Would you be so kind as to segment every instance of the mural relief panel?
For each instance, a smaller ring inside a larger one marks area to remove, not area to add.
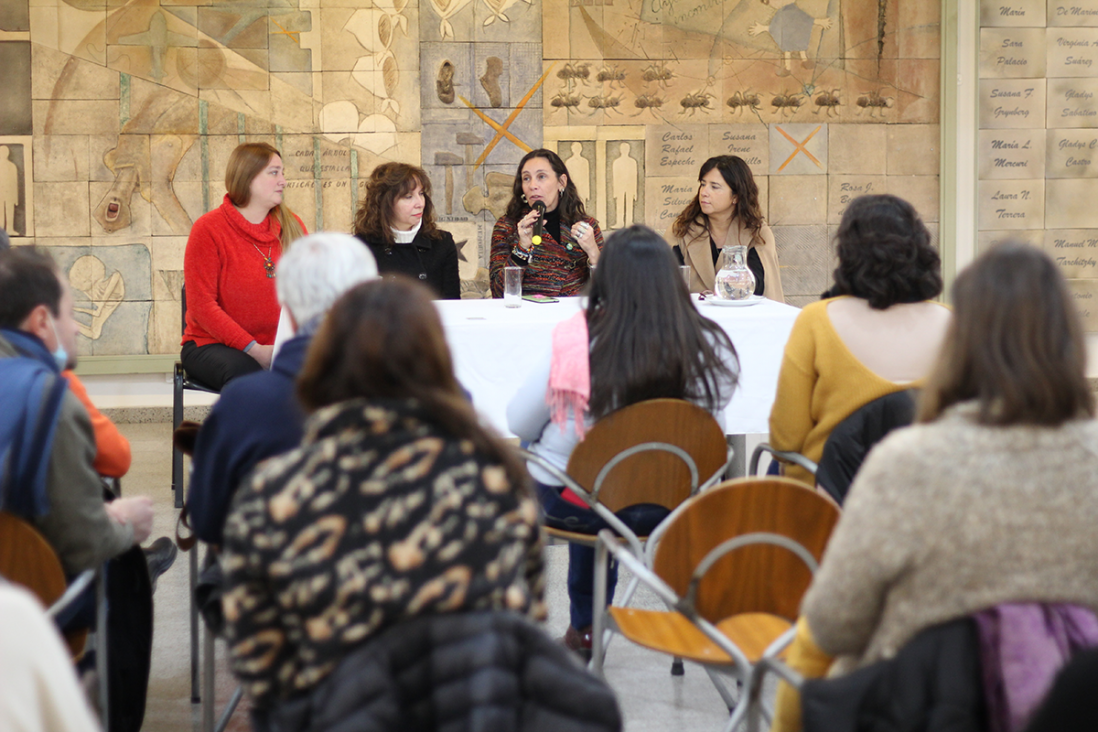
[[[712,154],[744,157],[757,179],[763,212],[774,227],[791,303],[815,299],[830,267],[828,230],[855,194],[887,190],[916,199],[929,223],[937,219],[937,166],[912,168],[911,152],[888,144],[885,128],[903,128],[903,139],[937,140],[939,21],[937,4],[906,0],[727,0],[426,0],[233,1],[136,0],[16,2],[0,7],[0,31],[28,35],[0,40],[0,67],[9,72],[0,127],[0,220],[18,237],[60,250],[82,250],[65,261],[85,295],[86,352],[169,353],[178,349],[178,292],[186,237],[195,219],[222,202],[227,155],[243,140],[266,140],[282,152],[288,179],[286,200],[312,230],[349,230],[369,172],[384,159],[422,164],[431,178],[437,215],[458,243],[463,298],[486,295],[490,231],[509,201],[517,163],[526,152],[544,145],[560,152],[590,212],[607,232],[640,221],[663,231],[696,193],[698,168]],[[1009,0],[1010,12],[986,18],[986,29],[1001,44],[981,67],[1001,70],[985,79],[981,104],[994,110],[984,127],[1012,131],[999,137],[1030,149],[999,148],[1004,163],[989,173],[996,182],[1010,183],[1004,172],[1044,165],[1034,145],[1051,153],[1041,130],[1091,128],[1091,74],[1082,73],[1091,57],[1089,0],[1068,6]],[[1065,184],[1091,177],[1089,165],[1068,165],[1067,147],[1063,156],[1045,155]],[[1045,67],[1065,70],[1045,86]]]

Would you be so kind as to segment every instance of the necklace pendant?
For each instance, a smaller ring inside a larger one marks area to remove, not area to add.
[[[574,247],[572,243],[568,243],[565,248],[569,251],[571,251],[575,248]]]
[[[275,268],[273,264],[269,258],[265,258],[264,266],[267,278],[272,280],[275,276]]]

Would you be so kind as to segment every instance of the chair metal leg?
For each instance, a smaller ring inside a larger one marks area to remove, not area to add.
[[[198,577],[198,556],[199,548],[195,545],[189,553],[190,584],[189,595],[190,628],[191,662],[191,702],[196,703],[200,701],[199,690],[199,631],[198,614],[195,595]]]
[[[726,435],[728,445],[733,449],[733,459],[725,474],[725,478],[729,479],[743,477],[747,475],[747,467],[745,458],[746,448],[746,434]]]
[[[674,656],[670,672],[672,676],[684,676],[684,668],[683,659]]]
[[[223,732],[236,709],[243,695],[243,685],[238,685],[228,703],[217,723],[214,732]]]
[[[96,605],[97,609],[96,628],[96,668],[98,679],[98,689],[101,723],[104,730],[110,730],[109,695],[107,614],[109,610],[106,595],[106,564],[99,568],[96,586]]]
[[[726,685],[721,673],[713,668],[708,666],[703,666],[724,702],[730,713],[736,709],[740,700],[736,699]]]
[[[175,508],[182,508],[184,504],[183,497],[183,452],[172,447],[172,466],[171,481]],[[183,372],[181,363],[176,363],[174,372],[173,395],[173,431],[178,428],[182,421],[184,412],[183,397]]]
[[[605,628],[607,597],[606,587],[608,570],[608,552],[604,543],[599,541],[595,547],[594,585],[592,641],[592,654],[589,666],[599,677],[603,678],[603,665],[605,650],[604,640],[603,636]]]
[[[214,732],[215,681],[216,666],[215,661],[215,641],[213,633],[207,628],[203,628],[203,682],[201,706],[202,728],[203,732]]]

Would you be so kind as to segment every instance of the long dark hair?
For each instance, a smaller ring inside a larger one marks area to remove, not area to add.
[[[397,275],[390,278],[369,281],[353,288],[338,299],[315,335],[297,383],[300,401],[309,413],[333,404],[354,399],[415,399],[434,422],[456,439],[469,440],[480,452],[501,462],[513,487],[520,488],[527,484],[526,470],[511,448],[480,425],[474,410],[458,385],[440,320],[427,288],[408,277]]]
[[[373,243],[390,247],[394,245],[392,230],[392,212],[397,199],[412,192],[417,183],[422,187],[425,200],[421,229],[427,236],[434,237],[437,233],[434,207],[431,198],[431,183],[425,171],[419,167],[403,163],[391,162],[381,164],[374,168],[367,182],[365,193],[354,218],[354,233]]]
[[[928,379],[920,404],[919,422],[935,421],[948,406],[973,399],[978,403],[978,422],[989,425],[1033,424],[1055,426],[1072,419],[1094,416],[1094,400],[1085,377],[1086,348],[1080,319],[1061,272],[1046,254],[1021,242],[1008,240],[985,253],[959,275],[953,287],[954,317],[946,335],[936,367]]]
[[[645,226],[635,225],[616,232],[607,239],[597,269],[593,272],[589,287],[587,316],[590,344],[591,396],[588,409],[595,420],[621,407],[652,398],[681,398],[714,411],[735,387],[738,376],[738,357],[729,337],[716,323],[700,315],[691,301],[670,247],[660,235]]]
[[[930,234],[913,206],[903,199],[886,194],[860,196],[850,203],[844,213],[836,236],[839,265],[834,272],[835,286],[831,292],[835,295],[847,294],[867,300],[871,308],[882,310],[894,304],[919,302],[936,297],[942,290],[941,264],[938,252],[930,245]]]
[[[740,220],[745,228],[752,232],[752,243],[761,243],[761,230],[763,219],[758,199],[758,188],[748,165],[742,158],[732,155],[722,155],[710,158],[702,164],[698,177],[699,183],[712,169],[717,169],[737,200],[734,206],[733,218]],[[672,226],[674,237],[683,238],[696,223],[708,228],[708,216],[702,212],[699,198],[701,190],[679,215]]]
[[[507,207],[505,216],[513,222],[520,220],[531,208],[523,199],[522,172],[526,163],[533,158],[542,158],[546,160],[558,178],[562,175],[566,175],[566,185],[560,196],[558,206],[561,216],[561,222],[570,225],[588,216],[577,189],[563,161],[556,152],[543,148],[533,150],[525,155],[520,161],[513,184],[512,197]]]

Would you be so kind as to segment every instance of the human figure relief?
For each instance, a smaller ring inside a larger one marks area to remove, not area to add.
[[[125,285],[121,272],[116,270],[107,278],[105,266],[97,256],[85,255],[76,260],[70,269],[68,275],[69,281],[74,290],[83,294],[89,302],[89,307],[74,307],[74,312],[91,315],[90,325],[78,322],[80,333],[91,340],[97,340],[101,337],[103,328],[106,322],[123,301],[125,294]]]
[[[10,150],[8,146],[0,146],[0,227],[13,234],[17,233],[14,229],[14,221],[15,209],[19,201],[19,174],[18,167],[10,159]]]
[[[631,147],[630,143],[624,142],[619,145],[620,156],[612,163],[615,207],[615,227],[623,228],[633,223],[635,203],[638,195],[638,165],[636,160],[630,156]]]
[[[807,69],[813,68],[814,63],[808,59],[807,52],[813,28],[818,25],[822,30],[832,27],[830,18],[814,18],[796,5],[796,0],[760,0],[766,5],[777,8],[768,25],[756,23],[748,29],[748,34],[754,37],[768,32],[782,53],[783,67],[777,72],[778,76],[789,76],[791,72],[791,58],[793,53],[798,53],[802,60],[802,66]]]
[[[590,190],[590,178],[589,161],[582,154],[582,142],[575,141],[571,143],[572,155],[565,162],[568,170],[572,172],[573,180],[580,198],[583,202],[585,207],[591,207]]]

